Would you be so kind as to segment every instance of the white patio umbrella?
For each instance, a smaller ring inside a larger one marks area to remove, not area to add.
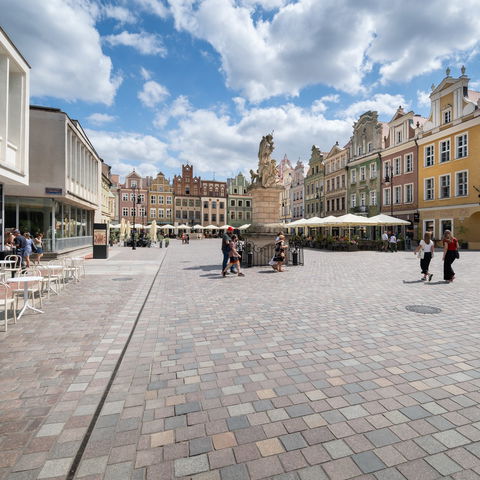
[[[160,226],[160,229],[166,230],[167,229],[174,229],[175,227],[169,224],[164,225]]]
[[[108,226],[112,229],[120,229],[121,225],[122,224],[111,224]]]
[[[377,224],[378,225],[410,225],[410,222],[399,218],[394,217],[384,214],[380,214],[373,217],[370,217],[370,220],[374,220]]]
[[[198,224],[196,225],[194,225],[193,229],[200,230],[202,230],[206,227],[201,226],[203,225]]]
[[[179,225],[176,227],[174,228],[181,229],[191,229],[191,227],[185,224],[181,224],[183,225]]]
[[[227,224],[224,225],[220,227],[218,227],[220,230],[221,228],[221,230],[230,228],[231,226]]]
[[[251,224],[245,224],[241,226],[237,229],[241,230],[245,230],[249,228]]]
[[[156,242],[157,238],[157,224],[155,220],[154,219],[149,227],[149,236],[152,241]]]
[[[301,222],[305,222],[307,220],[303,218],[286,224],[286,227],[290,227],[301,226],[304,224]]]
[[[325,226],[340,226],[347,227],[348,231],[348,236],[350,239],[350,228],[356,226],[373,226],[378,225],[376,221],[370,218],[352,214],[350,213],[339,217],[336,217],[327,222],[324,223]]]
[[[220,228],[214,225],[206,225],[208,226],[204,227],[204,229],[215,230]]]
[[[135,225],[134,223],[134,228],[139,229],[143,229],[144,227],[144,225],[142,224],[136,223]]]

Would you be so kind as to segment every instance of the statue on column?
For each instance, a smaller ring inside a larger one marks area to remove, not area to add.
[[[259,185],[266,188],[271,187],[278,184],[279,182],[277,165],[275,160],[270,158],[270,156],[274,149],[273,137],[272,133],[262,137],[259,148],[258,156],[259,162],[257,171],[250,170],[252,185]]]

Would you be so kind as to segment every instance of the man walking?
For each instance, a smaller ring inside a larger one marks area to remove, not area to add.
[[[226,232],[223,234],[222,239],[222,247],[221,247],[223,255],[222,272],[225,270],[229,261],[230,247],[230,243],[232,239],[232,235],[234,230],[233,227],[228,227]],[[233,273],[236,273],[233,267],[229,270]]]
[[[389,236],[387,232],[385,230],[382,235],[382,250],[386,252],[388,251]]]
[[[14,237],[14,241],[16,248],[16,254],[20,256],[22,258],[21,263],[22,268],[24,268],[25,264],[25,251],[27,246],[27,242],[26,238],[22,235],[21,234],[19,230],[14,230],[13,234],[15,238]]]

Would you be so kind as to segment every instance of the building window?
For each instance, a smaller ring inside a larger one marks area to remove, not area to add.
[[[377,200],[376,191],[372,190],[374,191],[370,191],[370,205],[372,206],[376,206],[377,204]]]
[[[139,197],[140,202],[143,203],[145,202],[145,194],[139,194],[138,199]]]
[[[400,186],[395,186],[394,189],[394,203],[396,204],[400,204],[401,202],[401,195],[402,187]]]
[[[131,213],[129,214],[133,217],[134,216],[136,212],[135,208],[131,207],[130,210]]]
[[[367,167],[363,166],[361,167],[360,168],[360,181],[365,181],[366,179],[366,168]]]
[[[208,201],[204,201],[203,203],[203,207],[204,209],[208,209]]]
[[[181,206],[181,199],[179,198],[177,198],[175,204],[176,202],[176,206]]]
[[[467,156],[468,154],[468,138],[467,134],[463,134],[456,137],[456,158],[463,158]]]
[[[397,131],[396,134],[396,143],[398,144],[402,142],[402,133],[401,131]]]
[[[451,121],[451,110],[449,109],[443,112],[443,122],[444,124],[452,122]]]
[[[146,216],[146,209],[143,207],[142,206],[139,210],[139,216],[142,217]]]
[[[351,194],[350,203],[351,201],[351,207],[354,208],[356,207],[356,194]]]
[[[128,201],[129,199],[129,194],[127,193],[123,193],[122,196],[122,200],[124,201]]]
[[[342,210],[345,210],[345,197],[342,197],[341,200],[341,206]]]
[[[401,173],[401,158],[399,157],[397,158],[395,158],[393,162],[394,162],[394,175],[400,175]]]
[[[212,222],[216,222],[216,215],[214,212],[212,215]]]
[[[122,215],[123,217],[127,217],[129,213],[129,211],[128,207],[123,207],[122,211]]]
[[[150,208],[150,216],[151,218],[155,218],[156,216],[156,209],[154,208]]]
[[[176,219],[181,219],[181,211],[177,210],[175,213]]]
[[[408,173],[413,172],[413,156],[410,152],[410,154],[405,155],[404,160],[404,167],[405,173]]]
[[[356,183],[356,169],[352,169],[351,172],[351,183]]]
[[[158,217],[160,218],[164,218],[164,209],[160,208],[158,210]]]
[[[425,167],[431,166],[434,165],[434,145],[430,145],[425,147]]]
[[[164,201],[164,199],[163,195],[159,195],[158,198],[158,203],[161,205],[163,205]]]
[[[231,211],[230,214],[230,219],[233,220],[235,219],[235,211]]]
[[[172,210],[170,209],[166,209],[166,216],[167,218],[171,218],[172,216]]]
[[[220,209],[224,209],[225,207],[225,206],[224,202],[219,202],[219,207]]]
[[[424,180],[424,200],[433,200],[434,198],[434,178],[428,178]]]
[[[377,167],[376,163],[371,163],[370,166],[370,178],[372,179],[377,177]]]
[[[166,201],[167,205],[171,205],[172,203],[172,198],[171,196],[167,196],[166,199]]]
[[[456,196],[467,196],[468,194],[468,171],[459,171],[461,172],[456,172]]]
[[[204,213],[204,218],[203,218],[205,222],[208,222],[208,213]]]
[[[384,205],[390,205],[391,203],[390,192],[390,188],[386,188],[383,190],[384,198]]]
[[[246,203],[246,207],[250,207],[251,205],[251,204],[250,200],[247,200]]]
[[[363,191],[360,195],[360,206],[365,207],[366,205],[366,193],[364,192]],[[337,200],[338,202],[338,199]]]
[[[233,207],[235,207],[235,200],[231,200],[230,202],[230,206]]]
[[[133,201],[131,202],[135,201],[135,195],[136,194],[132,193],[130,195],[130,201]]]
[[[336,189],[339,189],[340,187],[340,178],[338,175],[336,178]]]
[[[406,184],[404,187],[404,203],[413,203],[413,184]]]
[[[137,181],[133,180],[131,180],[130,183],[130,188],[137,187]]]
[[[189,199],[188,201],[188,205],[189,207],[193,207],[194,205],[194,201],[193,199]]]
[[[246,212],[246,220],[250,220],[251,215],[250,212]]]
[[[238,200],[238,205],[239,207],[243,207],[243,201],[242,200]]]
[[[368,152],[371,152],[373,149],[373,144],[370,142],[367,147],[368,148]]]
[[[345,175],[342,175],[341,178],[342,182],[341,180],[342,188],[345,188]]]
[[[217,208],[217,203],[218,202],[214,201],[212,203],[212,209],[216,210]]]
[[[432,236],[433,239],[435,235],[435,227],[434,229],[435,224],[434,220],[424,220],[423,225],[423,231],[426,232],[431,232]]]
[[[452,233],[453,236],[453,220],[451,219],[441,219],[440,222],[440,231],[442,235],[443,237],[443,235],[446,230],[450,230]]]
[[[440,198],[449,198],[450,196],[450,174],[446,174],[448,175],[443,175],[439,177]]]
[[[450,139],[443,141],[440,142],[440,161],[441,163],[446,162],[450,160]]]
[[[150,203],[152,204],[156,204],[156,199],[157,199],[156,195],[151,195],[150,198]]]
[[[241,220],[243,219],[243,212],[239,211],[238,214],[238,219]]]
[[[390,161],[386,161],[383,166],[384,170],[384,171],[383,175],[385,179],[387,177],[387,173],[390,177],[392,174],[391,167],[391,163]]]

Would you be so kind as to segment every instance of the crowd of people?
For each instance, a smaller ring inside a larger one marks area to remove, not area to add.
[[[22,264],[27,268],[31,267],[31,263],[35,264],[39,264],[44,252],[43,235],[40,231],[34,237],[28,232],[21,233],[18,229],[15,229],[7,232],[6,231],[4,243],[4,251],[6,255],[13,254],[20,256],[22,259]]]

